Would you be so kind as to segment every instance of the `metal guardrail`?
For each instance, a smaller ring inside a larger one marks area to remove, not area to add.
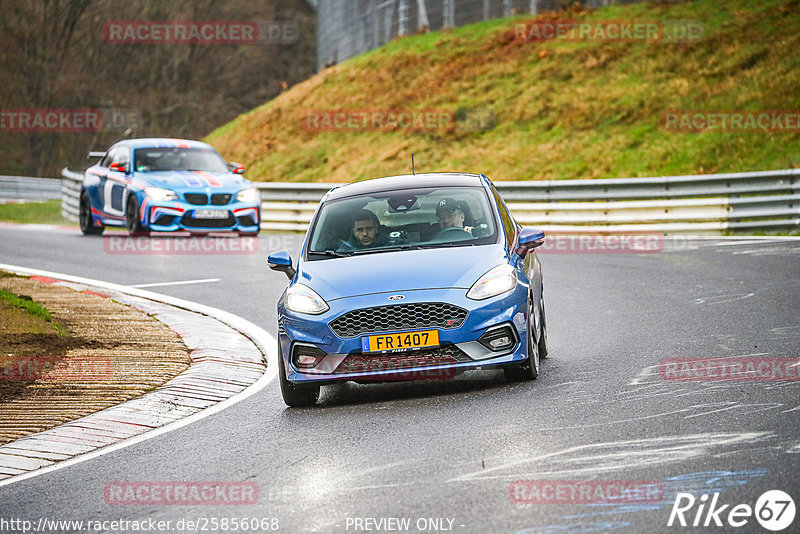
[[[83,179],[83,174],[74,172],[65,168],[61,171],[63,176],[61,189],[62,207],[61,211],[64,218],[77,222],[79,215],[79,204],[80,192]]]
[[[34,177],[6,176],[0,176],[0,202],[13,201],[41,201],[57,199],[61,198],[61,180],[57,179]]]
[[[550,233],[628,233],[657,232],[667,234],[699,234],[718,235],[733,231],[760,231],[800,229],[800,169],[774,171],[648,178],[506,182],[495,182],[519,224],[539,227]],[[296,183],[257,183],[262,199],[262,230],[282,232],[305,232],[320,199],[330,188],[344,184]],[[81,174],[63,169],[62,212],[66,217],[77,220]]]

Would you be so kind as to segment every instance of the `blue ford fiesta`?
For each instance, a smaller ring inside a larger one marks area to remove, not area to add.
[[[100,157],[100,161],[85,171],[79,202],[79,220],[82,234],[101,234],[108,225],[126,227],[131,235],[145,235],[152,231],[172,232],[182,230],[202,234],[214,231],[235,231],[243,235],[257,235],[260,227],[260,195],[252,183],[242,177],[245,168],[241,164],[228,163],[208,144],[196,141],[157,138],[124,140],[114,145],[105,153],[90,153],[90,156]]]
[[[279,374],[283,398],[288,406],[310,406],[319,399],[320,385],[344,380],[381,381],[452,377],[466,370],[502,367],[508,380],[532,380],[539,375],[539,360],[547,355],[546,329],[541,266],[533,249],[545,242],[541,231],[519,227],[492,182],[484,174],[432,173],[376,179],[335,188],[324,196],[313,217],[295,268],[288,251],[272,252],[267,261],[271,269],[284,272],[291,281],[278,302]]]

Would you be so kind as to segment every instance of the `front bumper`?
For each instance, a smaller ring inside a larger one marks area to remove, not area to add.
[[[142,225],[152,231],[172,232],[182,230],[197,232],[237,231],[246,233],[257,232],[261,222],[260,204],[256,203],[232,202],[225,205],[196,205],[180,201],[156,202],[147,197],[143,202],[140,212]],[[199,217],[200,212],[214,212],[219,217]]]
[[[439,335],[439,347],[377,353],[362,353],[362,334],[351,337],[339,337],[329,325],[333,321],[349,311],[388,305],[387,294],[369,295],[339,299],[327,302],[332,309],[323,314],[315,316],[294,313],[286,309],[281,299],[278,306],[279,322],[278,339],[288,381],[296,383],[326,383],[351,380],[409,380],[433,378],[449,378],[466,370],[485,369],[523,362],[527,357],[527,286],[518,283],[517,288],[506,294],[482,301],[466,299],[466,289],[436,289],[407,292],[402,305],[422,303],[448,303],[467,310],[468,314],[461,325],[453,328],[437,328]],[[477,341],[489,331],[495,331],[507,325],[515,337],[513,346],[494,352]],[[299,368],[292,360],[292,356],[302,346],[325,354],[313,368]],[[412,328],[407,331],[417,331],[431,328]]]

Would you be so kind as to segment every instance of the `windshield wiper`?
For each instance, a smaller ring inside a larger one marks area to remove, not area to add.
[[[320,255],[331,257],[348,257],[352,255],[352,252],[343,253],[330,249],[323,251],[310,251],[309,254]]]
[[[417,248],[424,249],[447,248],[469,246],[476,246],[478,243],[470,243],[471,239],[459,242],[446,242],[440,243],[422,244]]]
[[[418,250],[420,247],[417,245],[407,244],[409,245],[401,245],[392,247],[368,249],[356,250],[352,253],[358,255],[365,254],[389,252],[412,250]]]

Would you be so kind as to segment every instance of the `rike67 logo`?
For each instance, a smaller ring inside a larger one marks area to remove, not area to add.
[[[725,526],[736,527],[742,527],[748,525],[754,517],[763,528],[772,531],[781,531],[792,525],[795,517],[795,504],[791,496],[781,490],[770,490],[761,495],[757,500],[754,508],[747,504],[739,504],[735,505],[718,503],[720,493],[704,494],[697,498],[691,493],[678,493],[671,511],[667,526],[698,527],[721,527]]]

